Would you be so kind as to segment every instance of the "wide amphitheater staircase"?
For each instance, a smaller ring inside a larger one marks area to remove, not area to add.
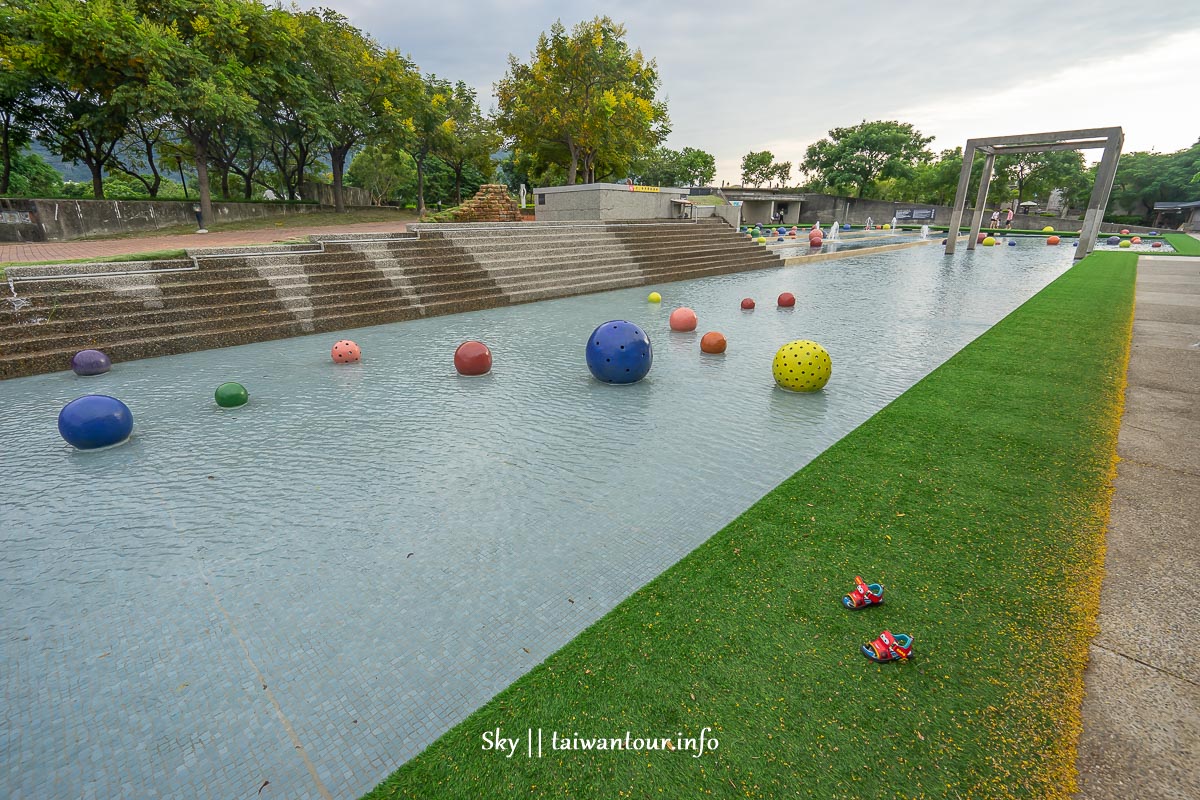
[[[410,234],[371,234],[313,237],[313,243],[189,252],[189,258],[169,261],[11,268],[8,273],[11,295],[0,310],[0,378],[68,369],[71,356],[80,349],[97,348],[119,361],[379,324],[551,298],[777,266],[783,262],[718,220],[642,223],[546,223],[414,225]]]

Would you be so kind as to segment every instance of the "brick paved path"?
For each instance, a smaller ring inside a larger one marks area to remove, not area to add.
[[[266,229],[218,231],[206,234],[183,234],[117,239],[100,239],[81,241],[43,242],[0,244],[0,263],[19,261],[45,261],[55,259],[67,260],[186,248],[262,244],[314,233],[344,232],[348,233],[401,232],[406,229],[405,221],[317,225],[296,221]]]

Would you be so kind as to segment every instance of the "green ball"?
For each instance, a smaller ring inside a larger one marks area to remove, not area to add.
[[[244,386],[235,382],[228,382],[219,386],[215,392],[215,400],[219,407],[226,408],[233,408],[241,406],[248,402],[248,393]]]

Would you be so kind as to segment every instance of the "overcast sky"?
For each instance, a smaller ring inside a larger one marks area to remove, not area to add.
[[[560,17],[566,26],[605,13],[627,26],[629,43],[657,61],[673,129],[667,144],[676,149],[691,145],[715,154],[719,181],[739,182],[741,157],[750,150],[770,149],[779,160],[801,161],[806,147],[832,128],[874,119],[901,119],[934,137],[934,150],[960,146],[970,137],[1121,125],[1125,132],[1125,151],[1182,149],[1200,139],[1200,112],[1196,111],[1195,89],[1200,59],[1200,0],[1146,2],[1014,0],[821,3],[692,0],[688,2],[551,2],[547,0],[495,0],[398,3],[393,0],[329,0],[300,4],[335,8],[383,44],[411,56],[423,71],[476,86],[485,112],[494,104],[493,84],[505,73],[510,52],[527,61],[539,34]]]

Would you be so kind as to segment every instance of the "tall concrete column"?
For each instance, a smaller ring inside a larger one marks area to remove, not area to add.
[[[957,239],[965,207],[966,197],[968,189],[975,151],[975,147],[972,140],[968,140],[964,149],[962,166],[947,234],[946,255],[955,253]]]
[[[1082,259],[1093,251],[1110,195],[1116,172],[1123,143],[1123,135],[1110,137],[1103,151],[1101,161],[1098,167],[1094,186],[1088,203],[1078,245],[1074,256],[1075,260]]]
[[[978,192],[977,200],[972,217],[971,229],[968,237],[967,250],[975,250],[986,204],[986,200],[995,160],[995,153],[988,153],[986,158]]]

